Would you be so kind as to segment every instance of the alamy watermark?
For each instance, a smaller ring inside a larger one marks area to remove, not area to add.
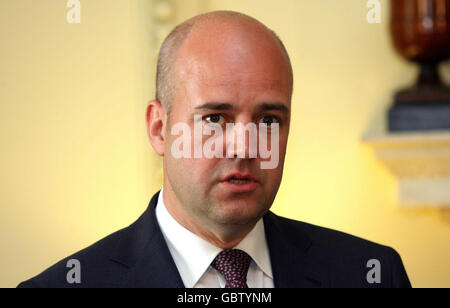
[[[381,23],[381,4],[379,0],[368,0],[366,4],[366,6],[369,10],[366,16],[367,22],[371,24],[377,23]]]
[[[194,115],[194,127],[193,132],[188,124],[183,122],[174,124],[171,128],[171,134],[175,136],[181,135],[175,139],[171,146],[171,153],[173,157],[177,159],[184,158],[206,158],[210,159],[215,158],[261,158],[261,169],[273,169],[277,167],[279,162],[279,123],[272,123],[270,126],[264,123],[259,123],[258,127],[255,123],[249,123],[245,125],[241,123],[226,123],[224,133],[222,125],[215,123],[209,123],[203,124],[202,115]],[[204,136],[209,136],[206,141],[204,141]],[[248,133],[248,147],[246,142]]]
[[[75,259],[71,259],[67,261],[66,267],[70,269],[67,273],[66,275],[66,279],[67,283],[72,284],[81,284],[81,264],[79,260]]]
[[[367,262],[366,267],[371,269],[367,273],[366,279],[369,284],[381,284],[381,262],[376,259],[372,259]]]
[[[68,10],[66,15],[66,19],[69,24],[73,24],[75,23],[80,24],[81,22],[81,5],[80,0],[68,0],[66,6],[66,7],[70,9]]]

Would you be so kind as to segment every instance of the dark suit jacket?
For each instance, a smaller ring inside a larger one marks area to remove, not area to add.
[[[391,248],[373,243],[347,234],[280,217],[270,212],[263,217],[271,260],[275,287],[411,287],[399,254]],[[148,208],[137,221],[128,227],[113,234],[85,249],[61,261],[37,276],[20,284],[19,287],[54,287],[58,288],[73,287],[147,287],[184,288],[183,283],[158,224],[155,213],[158,193],[152,197]],[[73,259],[80,260],[81,284],[68,284],[66,277],[68,272],[67,261]],[[367,268],[367,262],[372,259],[379,259],[381,283],[370,284],[366,277],[371,268]]]

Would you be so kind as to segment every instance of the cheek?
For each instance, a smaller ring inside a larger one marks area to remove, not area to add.
[[[177,159],[172,161],[173,166],[181,181],[181,177],[183,179],[184,185],[191,187],[193,189],[197,189],[201,187],[205,188],[212,185],[217,179],[217,159],[185,159]]]
[[[285,135],[281,135],[280,138],[279,142],[279,146],[280,162],[284,161],[285,156],[287,147],[288,136],[287,134]]]
[[[189,164],[189,175],[203,183],[210,182],[214,180],[216,176],[215,172],[217,168],[217,159],[210,159],[203,158],[199,159],[192,159],[185,163]]]
[[[281,181],[282,175],[282,170],[281,163],[280,166],[278,168],[270,170],[271,171],[267,173],[266,178],[267,179],[266,186],[271,186]]]

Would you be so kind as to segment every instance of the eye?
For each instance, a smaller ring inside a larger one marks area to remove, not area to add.
[[[212,114],[204,117],[204,120],[208,122],[208,123],[217,124],[223,124],[224,120],[225,120],[223,116],[219,114]]]
[[[263,116],[259,122],[260,123],[265,124],[265,125],[270,127],[272,124],[277,123],[279,124],[280,122],[277,117],[273,116]]]

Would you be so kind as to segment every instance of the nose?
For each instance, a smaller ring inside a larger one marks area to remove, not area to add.
[[[226,146],[225,144],[226,153],[226,157],[229,158],[252,159],[257,157],[258,132],[256,124],[252,122],[245,124],[241,122],[233,123],[227,124],[225,134]]]

